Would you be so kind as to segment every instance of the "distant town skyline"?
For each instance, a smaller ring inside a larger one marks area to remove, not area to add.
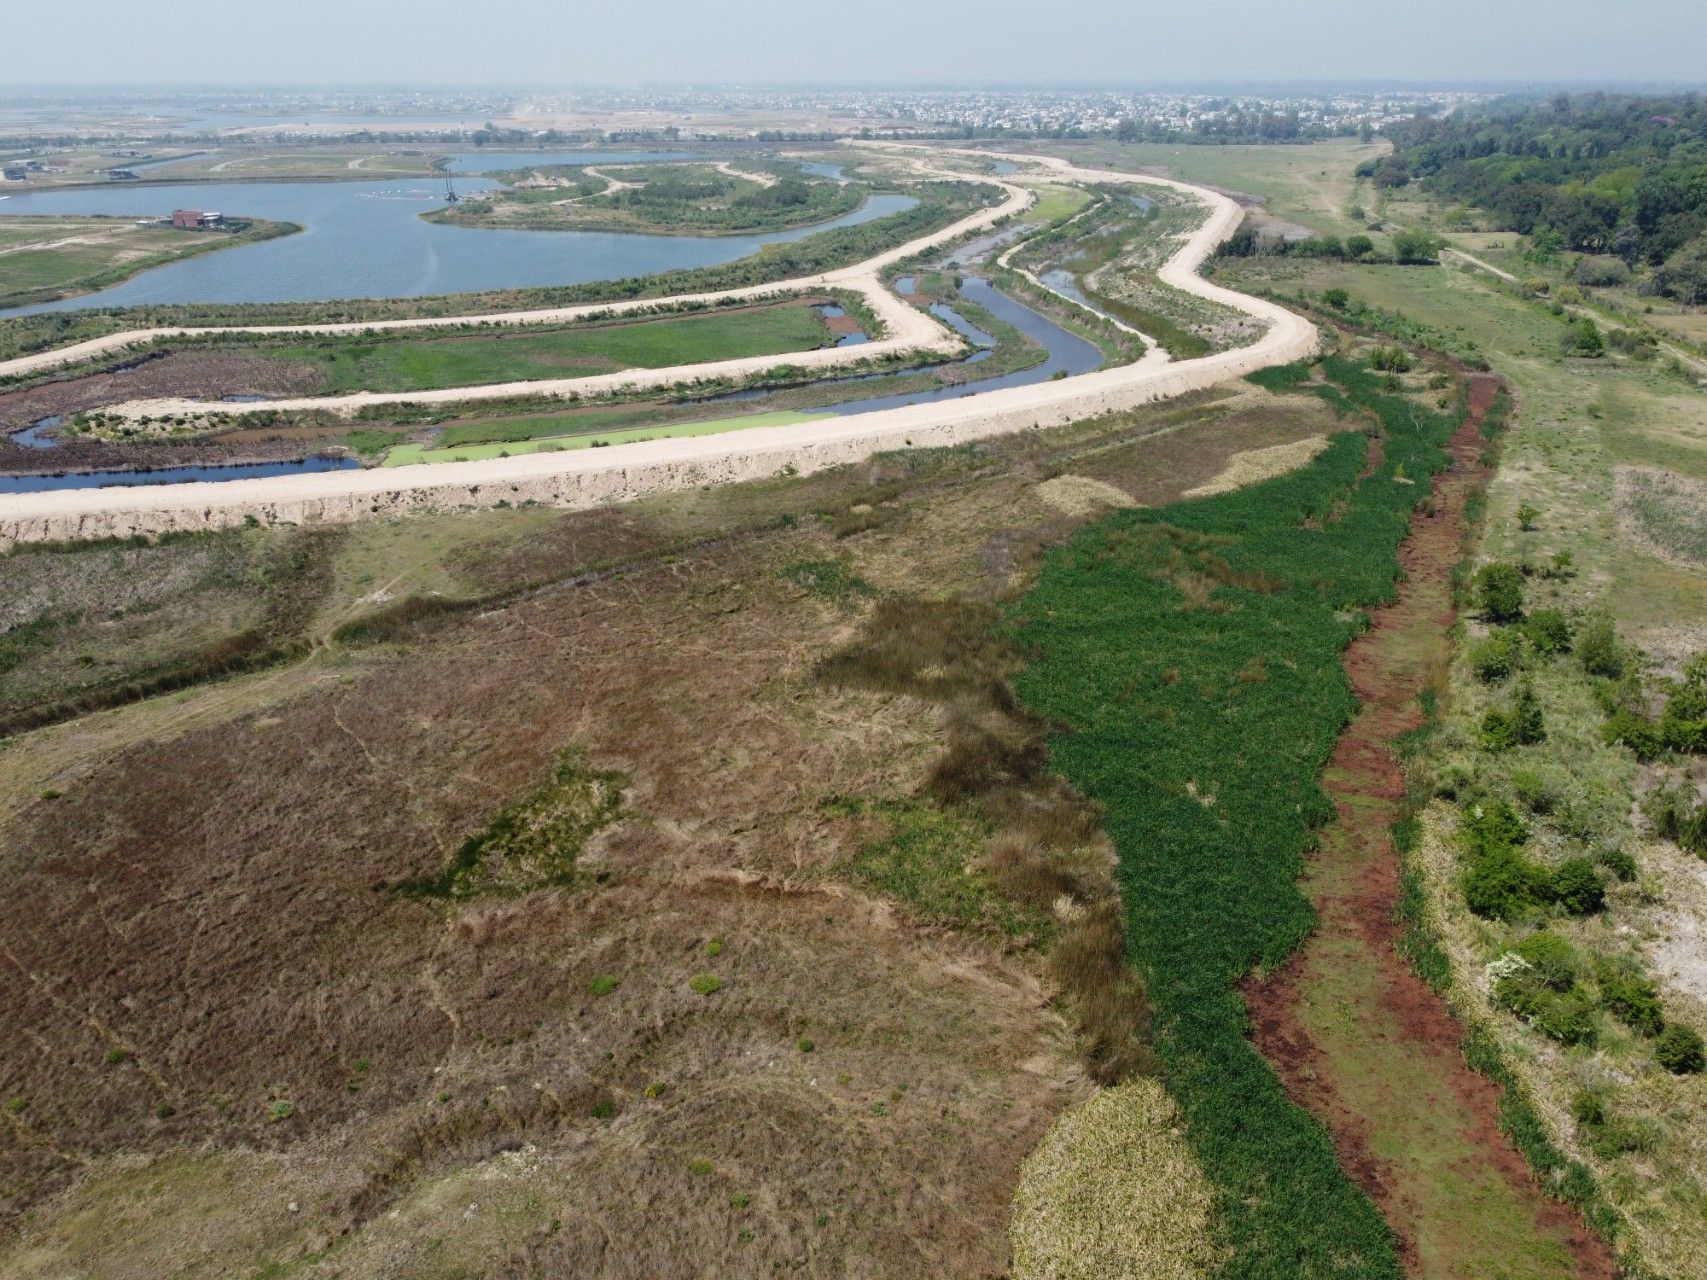
[[[1699,84],[1707,70],[1707,7],[1694,0],[1650,0],[1614,11],[1578,0],[1447,1],[1399,7],[1337,1],[1280,7],[1263,0],[1222,0],[1216,7],[1123,0],[1061,0],[1045,9],[1011,0],[952,5],[938,0],[870,0],[859,6],[805,8],[788,0],[627,0],[620,6],[541,0],[491,0],[479,6],[435,0],[258,0],[236,8],[168,0],[138,6],[113,0],[58,0],[54,5],[19,6],[9,19],[9,84],[451,84],[920,84],[1361,81],[1548,83],[1559,81]]]

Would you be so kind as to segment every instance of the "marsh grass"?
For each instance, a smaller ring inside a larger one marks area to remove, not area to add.
[[[442,871],[397,885],[399,893],[430,900],[457,902],[484,895],[512,896],[547,887],[571,887],[577,883],[577,860],[591,835],[623,817],[622,791],[628,780],[622,773],[589,769],[575,752],[561,754],[548,782],[523,800],[502,810],[483,830],[467,839]],[[615,984],[593,994],[608,994]]]

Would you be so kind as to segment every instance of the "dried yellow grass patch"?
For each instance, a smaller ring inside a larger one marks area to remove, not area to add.
[[[1037,498],[1051,509],[1072,517],[1090,517],[1109,509],[1136,507],[1140,504],[1124,491],[1109,483],[1078,475],[1062,475],[1038,484],[1034,491]]]
[[[1081,1107],[1060,1117],[1022,1168],[1010,1232],[1014,1251],[1013,1274],[1019,1280],[1189,1280],[1207,1275],[1221,1260],[1221,1251],[1211,1241],[1208,1228],[1213,1192],[1181,1133],[1175,1104],[1157,1081],[1142,1079],[1102,1091]]]
[[[1232,455],[1227,464],[1216,477],[1205,484],[1185,492],[1184,498],[1198,498],[1223,493],[1281,475],[1304,466],[1321,453],[1328,443],[1327,436],[1315,435],[1290,443],[1245,451]]]

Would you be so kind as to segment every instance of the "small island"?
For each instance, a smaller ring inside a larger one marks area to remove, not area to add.
[[[491,174],[505,185],[497,190],[473,195],[422,216],[431,221],[471,227],[543,230],[607,231],[678,235],[724,235],[769,233],[822,223],[858,210],[870,191],[865,184],[809,177],[794,163],[769,159],[736,162],[562,166],[554,165]]]
[[[23,215],[0,217],[0,309],[34,305],[86,294],[116,285],[145,270],[201,254],[294,233],[302,228],[294,223],[231,216],[199,210],[177,210],[162,219],[90,215]]]

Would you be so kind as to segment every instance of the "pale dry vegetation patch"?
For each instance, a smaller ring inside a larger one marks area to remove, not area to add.
[[[1636,543],[1667,562],[1687,568],[1707,568],[1707,483],[1662,468],[1615,467],[1615,490],[1621,531]]]
[[[1143,1079],[1108,1089],[1058,1119],[1022,1169],[1011,1228],[1016,1280],[1191,1280],[1211,1274],[1221,1258],[1207,1231],[1214,1194],[1184,1137],[1175,1105],[1159,1082]]]
[[[1079,475],[1064,475],[1042,482],[1034,491],[1037,499],[1054,511],[1074,518],[1091,518],[1107,510],[1131,508],[1139,504],[1130,495],[1108,483]]]
[[[1290,443],[1240,452],[1230,459],[1227,466],[1209,482],[1188,490],[1184,496],[1190,498],[1206,497],[1259,483],[1305,466],[1327,448],[1328,440],[1326,436],[1314,436]]]

